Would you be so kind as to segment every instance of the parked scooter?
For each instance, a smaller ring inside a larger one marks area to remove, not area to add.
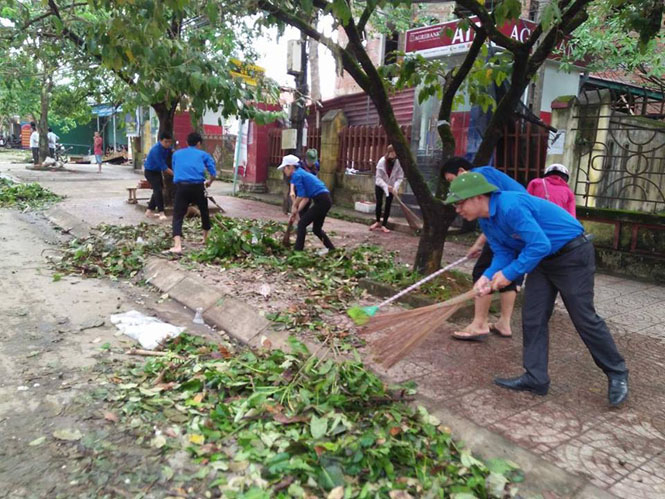
[[[69,155],[73,147],[66,148],[63,144],[57,143],[55,150],[55,159],[58,164],[65,164],[69,162]]]

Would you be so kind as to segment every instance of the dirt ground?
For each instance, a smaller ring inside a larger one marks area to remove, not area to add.
[[[87,279],[66,276],[55,282],[44,256],[53,253],[62,237],[39,215],[22,214],[15,211],[0,210],[0,248],[3,258],[0,274],[4,283],[0,292],[0,320],[4,325],[0,332],[0,497],[132,497],[138,494],[157,497],[180,494],[182,485],[176,481],[180,472],[186,474],[191,464],[187,455],[163,456],[158,450],[139,443],[136,434],[119,428],[104,399],[110,393],[108,376],[121,366],[143,363],[144,359],[122,353],[135,342],[119,334],[108,318],[111,314],[134,309],[210,337],[219,337],[218,333],[193,324],[190,313],[146,288],[109,280]],[[174,480],[163,480],[162,467],[169,458],[176,473]]]

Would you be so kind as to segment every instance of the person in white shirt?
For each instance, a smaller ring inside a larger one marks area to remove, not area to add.
[[[370,230],[380,229],[385,233],[391,232],[387,227],[387,223],[390,213],[391,205],[393,198],[404,178],[404,174],[396,154],[392,145],[388,145],[385,155],[378,162],[376,168],[375,186],[376,206],[376,222],[370,226]],[[383,211],[383,222],[381,222],[383,199],[384,193],[386,197],[385,208]]]
[[[30,147],[32,152],[34,165],[39,165],[39,133],[37,130],[35,122],[31,122],[30,124],[32,131],[30,138]]]
[[[49,127],[47,136],[49,149],[49,156],[55,159],[55,152],[57,141],[59,138],[53,131],[51,127]]]

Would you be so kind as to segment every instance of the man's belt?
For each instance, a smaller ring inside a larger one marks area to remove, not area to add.
[[[546,257],[548,259],[555,258],[567,253],[592,240],[594,236],[585,234],[581,234],[567,243],[556,252]]]

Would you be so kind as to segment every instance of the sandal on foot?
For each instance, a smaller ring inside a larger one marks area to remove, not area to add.
[[[507,335],[502,332],[497,328],[496,328],[494,324],[490,324],[489,329],[490,333],[491,333],[503,338],[511,338],[513,334]]]
[[[489,332],[485,333],[481,333],[471,334],[465,331],[456,331],[452,333],[452,337],[457,340],[466,341],[473,341],[480,342],[485,340],[489,336]]]

